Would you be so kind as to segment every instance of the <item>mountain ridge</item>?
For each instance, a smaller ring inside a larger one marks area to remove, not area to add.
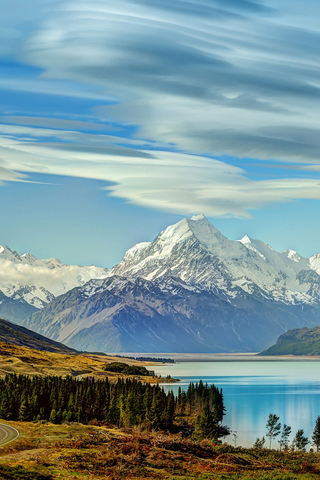
[[[32,313],[41,308],[51,301],[57,296],[64,293],[73,288],[84,284],[89,280],[93,278],[100,278],[105,277],[108,269],[92,266],[72,266],[64,264],[56,258],[52,258],[41,260],[28,252],[21,255],[7,247],[0,245],[0,315],[7,318],[16,323],[18,323]]]
[[[219,232],[202,214],[184,219],[160,232],[152,242],[144,242],[136,245],[127,251],[120,262],[107,272],[104,278],[92,280],[57,297],[41,310],[24,320],[22,324],[49,337],[82,350],[96,350],[108,352],[199,352],[248,351],[256,352],[268,347],[281,334],[291,328],[307,326],[312,327],[317,324],[320,299],[320,280],[317,254],[307,260],[292,250],[281,253],[276,252],[270,245],[246,236],[240,241],[232,241]]]
[[[24,327],[12,323],[6,320],[0,318],[0,342],[4,342],[7,344],[26,347],[42,351],[73,354],[78,353],[77,351],[60,343],[43,336]]]
[[[262,356],[287,355],[299,355],[316,356],[320,355],[320,326],[312,328],[291,329],[278,338],[276,344],[258,354]]]

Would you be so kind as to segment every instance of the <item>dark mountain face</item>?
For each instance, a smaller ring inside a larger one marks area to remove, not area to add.
[[[27,347],[39,350],[60,353],[75,353],[75,350],[71,349],[60,343],[54,341],[27,329],[21,326],[16,325],[0,318],[0,341],[3,342],[14,345]]]
[[[25,301],[20,299],[18,300],[8,297],[0,291],[0,317],[5,318],[15,323],[20,323],[24,319],[33,313],[39,310]]]
[[[93,282],[59,297],[22,323],[34,330],[77,349],[84,350],[112,352],[204,352],[259,351],[270,344],[274,338],[292,326],[314,325],[317,320],[318,309],[311,307],[302,310],[301,306],[285,306],[280,302],[268,301],[261,295],[254,296],[247,294],[236,297],[232,303],[227,296],[204,291],[191,287],[180,280],[169,278],[162,280],[150,281],[143,279],[127,279],[123,277],[112,277],[99,285],[94,294]]]

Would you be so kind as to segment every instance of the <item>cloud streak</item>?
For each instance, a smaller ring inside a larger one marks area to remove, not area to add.
[[[316,175],[320,154],[319,118],[320,82],[319,30],[309,27],[306,18],[300,20],[302,12],[312,21],[312,16],[319,13],[318,7],[310,2],[309,13],[295,0],[290,11],[285,2],[280,5],[273,0],[178,0],[174,2],[167,0],[92,0],[67,0],[63,2],[50,2],[50,15],[43,9],[35,19],[28,18],[33,27],[18,36],[20,59],[42,72],[37,80],[42,91],[60,95],[65,86],[67,95],[74,89],[74,96],[81,96],[81,92],[101,102],[87,122],[82,120],[9,115],[0,117],[0,155],[6,162],[0,172],[0,179],[12,181],[25,179],[19,172],[42,172],[99,179],[112,183],[107,189],[108,194],[123,198],[134,204],[180,214],[204,213],[210,216],[226,215],[249,216],[251,210],[271,203],[320,198],[318,178],[289,178],[262,180],[251,179],[239,160],[234,166],[211,157],[224,155],[274,161],[294,165]],[[36,90],[37,83],[33,78],[24,86],[21,80],[12,84],[12,89]],[[11,23],[14,33],[20,31],[21,15]],[[10,82],[6,77],[3,84],[7,89]],[[117,129],[109,125],[116,121]]]
[[[119,100],[117,105],[97,110],[102,117],[139,125],[141,138],[173,143],[180,149],[217,155],[255,156],[261,159],[276,158],[282,161],[318,162],[319,156],[319,143],[312,133],[319,128],[318,107],[320,96],[319,65],[319,48],[320,32],[297,27],[298,10],[293,18],[288,17],[287,10],[268,2],[230,1],[224,2],[216,0],[198,2],[187,0],[172,2],[156,0],[148,2],[141,0],[111,2],[95,0],[89,4],[86,0],[70,1],[64,3],[25,45],[22,58],[45,69],[45,78],[67,79],[97,85]],[[301,128],[304,133],[298,141],[295,132]],[[306,148],[307,140],[312,137],[311,149]],[[287,133],[284,140],[280,134],[284,129]],[[313,8],[310,3],[310,17]]]
[[[125,199],[132,204],[168,212],[187,215],[202,212],[209,216],[225,216],[248,217],[251,210],[276,202],[288,202],[300,199],[320,199],[320,179],[302,178],[291,179],[289,178],[258,181],[247,177],[245,171],[241,168],[207,157],[155,150],[141,150],[126,148],[108,143],[96,148],[89,144],[85,145],[57,142],[20,141],[9,137],[10,126],[0,125],[0,129],[6,127],[7,138],[0,139],[0,156],[6,159],[6,170],[0,169],[0,179],[4,174],[4,180],[27,179],[17,172],[40,172],[57,175],[77,176],[87,178],[104,180],[110,184],[105,189],[109,195]],[[29,135],[33,128],[28,127]],[[62,133],[57,131],[57,137]]]

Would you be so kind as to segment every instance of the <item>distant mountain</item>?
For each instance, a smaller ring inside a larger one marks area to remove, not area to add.
[[[320,355],[320,325],[313,328],[292,329],[279,337],[275,345],[264,351],[259,354],[260,355]]]
[[[206,291],[219,293],[223,292],[230,298],[234,298],[245,293],[262,295],[266,298],[293,305],[302,304],[316,305],[320,299],[320,255],[314,255],[309,259],[303,258],[293,250],[289,250],[280,254],[267,244],[259,240],[254,240],[246,235],[241,241],[232,241],[223,236],[202,214],[189,219],[184,219],[176,224],[169,227],[158,235],[153,242],[139,244],[128,250],[119,264],[114,267],[109,271],[108,276],[114,275],[121,275],[134,278],[141,277],[151,280],[168,276],[178,277],[189,284],[194,285]]]
[[[0,342],[4,342],[7,344],[26,347],[42,351],[70,354],[71,353],[76,353],[76,351],[60,343],[54,341],[27,329],[21,326],[16,325],[2,319],[0,319]]]
[[[158,235],[153,242],[139,244],[128,250],[121,261],[107,273],[105,279],[93,280],[58,297],[23,322],[25,326],[75,348],[113,352],[192,352],[259,351],[273,343],[280,334],[293,327],[313,326],[319,323],[320,283],[320,255],[314,255],[308,260],[292,250],[279,254],[266,243],[246,237],[239,241],[231,241],[219,232],[202,214],[170,226]]]
[[[0,245],[0,316],[4,317],[18,324],[24,318],[41,308],[52,300],[57,296],[73,288],[84,284],[89,280],[93,278],[101,278],[105,277],[107,273],[107,269],[91,266],[73,266],[65,265],[57,259],[52,258],[44,260],[40,260],[29,253],[20,256],[17,252],[13,251],[9,248]]]

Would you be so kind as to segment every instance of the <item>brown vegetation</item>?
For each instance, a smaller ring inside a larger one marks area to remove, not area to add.
[[[13,479],[69,479],[82,478],[86,480],[147,479],[199,480],[228,479],[303,480],[320,478],[320,458],[318,454],[295,452],[288,453],[275,451],[235,448],[229,445],[216,445],[206,439],[199,443],[184,438],[180,435],[172,435],[161,432],[149,432],[138,429],[116,429],[106,425],[91,425],[67,424],[59,426],[47,423],[6,422],[22,431],[22,435],[20,439],[0,449],[0,478]]]
[[[14,373],[28,375],[38,375],[45,376],[52,375],[63,376],[70,375],[81,378],[88,376],[99,378],[108,378],[115,381],[121,375],[117,373],[107,372],[104,369],[106,363],[110,363],[118,360],[117,357],[95,354],[64,354],[37,350],[25,347],[13,345],[0,341],[0,376],[4,376],[9,373]],[[158,383],[160,379],[156,377],[143,377],[144,382]],[[129,365],[142,365],[141,362],[129,358],[124,361]],[[161,381],[167,381],[162,379]]]

